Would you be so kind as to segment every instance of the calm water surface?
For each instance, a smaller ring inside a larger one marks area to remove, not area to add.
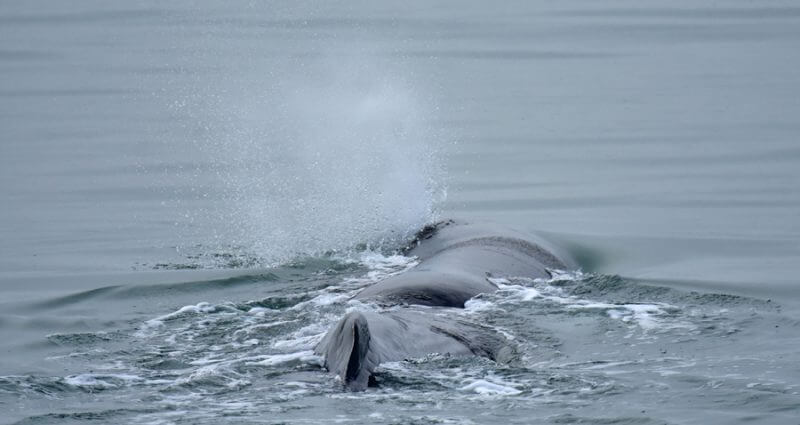
[[[678,423],[800,423],[800,285],[800,8],[793,2],[601,1],[477,3],[275,2],[17,2],[0,6],[0,423]],[[382,366],[377,389],[345,394],[311,351],[324,332],[347,308],[366,308],[347,301],[358,289],[417,264],[394,253],[421,225],[445,217],[497,222],[543,235],[571,251],[583,270],[539,282],[522,276],[497,277],[504,290],[475,300],[453,316],[496,326],[516,342],[521,356],[511,365],[436,355]]]

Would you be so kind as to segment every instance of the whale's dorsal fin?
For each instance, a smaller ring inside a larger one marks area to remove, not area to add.
[[[316,348],[316,352],[325,356],[326,367],[341,377],[345,386],[349,389],[355,391],[364,391],[367,387],[370,376],[378,363],[375,353],[371,353],[371,336],[367,319],[360,312],[351,312],[340,321],[335,331],[328,334]]]

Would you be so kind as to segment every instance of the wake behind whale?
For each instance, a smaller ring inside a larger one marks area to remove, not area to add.
[[[365,390],[380,363],[419,357],[435,353],[453,355],[477,355],[502,363],[512,360],[514,348],[504,336],[489,328],[459,320],[448,319],[443,313],[446,309],[463,308],[468,300],[480,294],[494,292],[499,288],[490,280],[493,274],[534,278],[550,278],[552,270],[575,269],[575,263],[540,240],[500,227],[484,225],[471,225],[450,220],[423,228],[405,254],[418,257],[421,263],[407,272],[390,277],[360,291],[354,298],[365,302],[397,307],[383,312],[349,312],[328,332],[314,351],[324,355],[326,368],[340,377],[348,389]]]

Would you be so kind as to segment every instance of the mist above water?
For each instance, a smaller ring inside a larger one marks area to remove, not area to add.
[[[227,77],[207,95],[193,93],[193,100],[179,103],[190,112],[195,126],[202,129],[192,143],[209,167],[194,173],[190,185],[200,201],[182,214],[186,220],[178,225],[192,224],[191,244],[216,250],[226,250],[257,257],[260,264],[282,263],[298,256],[345,250],[364,245],[380,248],[396,246],[437,217],[437,207],[446,195],[441,147],[444,137],[429,124],[437,107],[427,94],[422,95],[397,67],[372,60],[368,54],[346,53],[293,60],[283,64],[266,63]],[[190,110],[204,105],[201,115]],[[206,190],[206,184],[218,190]]]

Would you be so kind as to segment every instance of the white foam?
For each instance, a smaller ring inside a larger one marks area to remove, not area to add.
[[[226,387],[233,389],[238,389],[251,384],[249,380],[228,376],[232,374],[240,375],[230,370],[229,365],[234,362],[227,361],[223,361],[214,364],[213,362],[195,369],[192,373],[187,376],[181,376],[174,381],[174,385],[181,385],[190,384],[197,381],[201,381],[207,378],[212,378],[223,379]]]
[[[647,331],[659,329],[672,329],[676,328],[693,329],[696,327],[688,322],[674,320],[668,320],[670,316],[668,310],[673,310],[677,307],[663,303],[647,304],[641,303],[613,304],[581,301],[566,306],[572,309],[595,309],[606,310],[606,314],[613,319],[621,320],[626,323],[632,323]]]
[[[182,307],[176,311],[144,322],[147,327],[157,327],[162,326],[164,322],[176,319],[191,314],[209,313],[215,311],[216,307],[207,302],[201,302],[195,305],[189,305]]]
[[[585,279],[587,276],[583,271],[579,270],[569,270],[551,269],[547,269],[551,276],[551,278],[546,280],[549,283],[561,281],[579,281]]]
[[[304,363],[321,364],[321,357],[317,355],[312,351],[303,351],[299,352],[282,354],[266,355],[264,359],[256,362],[250,362],[249,365],[274,366],[286,363],[298,361]]]
[[[532,279],[521,277],[492,277],[486,278],[498,287],[498,291],[490,296],[477,298],[470,300],[466,303],[466,312],[471,313],[500,309],[499,305],[505,303],[530,302],[536,300],[544,300],[564,305],[567,309],[596,310],[605,310],[606,314],[611,318],[635,325],[645,331],[679,328],[694,329],[695,327],[688,323],[671,319],[670,311],[679,310],[674,306],[663,303],[627,303],[615,304],[580,298],[566,294],[563,289],[552,284],[567,280],[571,281],[585,279],[586,275],[579,271],[568,272],[559,270],[550,270],[552,277],[548,279]]]
[[[360,254],[359,263],[369,270],[363,275],[358,277],[347,278],[339,285],[339,289],[344,288],[352,290],[351,295],[364,287],[378,282],[389,277],[406,271],[416,266],[419,262],[416,257],[408,257],[396,254],[388,256],[376,251],[368,250]]]
[[[376,251],[368,250],[360,254],[360,263],[368,268],[372,271],[391,273],[396,273],[404,271],[412,267],[416,266],[419,262],[416,257],[409,257],[397,254],[389,255],[388,256]]]
[[[128,385],[137,382],[144,381],[141,377],[129,374],[95,374],[90,373],[68,376],[63,379],[65,383],[72,386],[89,389],[103,389],[116,388],[122,385]]]
[[[272,342],[272,347],[277,349],[284,350],[299,351],[312,349],[323,337],[328,328],[329,320],[322,320],[311,324],[297,330],[287,335],[283,339]]]
[[[463,313],[467,313],[467,314],[499,309],[496,303],[480,298],[474,298],[465,302],[464,307]]]
[[[248,334],[254,331],[258,331],[275,327],[296,322],[296,320],[282,320],[278,321],[257,324],[245,327],[241,329],[236,330],[234,333],[235,336],[244,333]]]
[[[305,382],[297,381],[288,381],[283,384],[284,386],[291,387],[304,388],[308,388],[309,384]]]
[[[517,395],[523,392],[512,386],[515,385],[506,382],[500,381],[500,383],[490,381],[483,379],[477,379],[467,385],[460,388],[461,391],[472,392],[483,395]]]
[[[506,285],[502,286],[499,286],[500,290],[521,301],[525,302],[530,301],[536,298],[540,298],[544,295],[540,291],[535,288],[517,285]]]
[[[248,314],[254,315],[260,317],[262,317],[269,313],[275,312],[276,310],[266,308],[262,307],[252,307],[248,312]]]

